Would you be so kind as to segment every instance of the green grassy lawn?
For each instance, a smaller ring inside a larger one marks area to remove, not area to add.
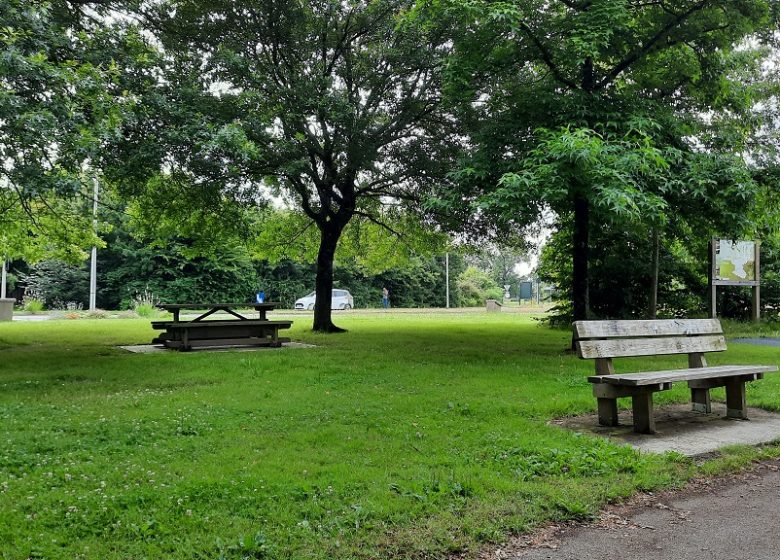
[[[310,349],[265,350],[257,352],[130,354],[114,346],[148,342],[154,334],[147,320],[87,320],[0,324],[0,557],[4,559],[44,559],[441,558],[454,551],[472,551],[546,520],[589,516],[605,503],[641,490],[679,484],[704,468],[678,456],[644,454],[546,424],[555,417],[593,411],[596,405],[586,378],[594,366],[565,352],[570,334],[541,327],[519,314],[401,314],[337,315],[337,323],[351,330],[348,334],[325,336],[309,333],[310,317],[296,317],[292,338],[318,345]],[[725,355],[713,356],[711,363],[778,363],[777,349],[733,344]],[[780,410],[780,374],[750,386],[748,403]],[[684,357],[652,361],[626,360],[617,364],[619,371],[685,366]],[[684,387],[657,396],[658,403],[688,399]],[[740,450],[740,463],[760,452]]]

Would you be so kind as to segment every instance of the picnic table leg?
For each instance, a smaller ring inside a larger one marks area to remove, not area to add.
[[[727,417],[739,419],[747,419],[746,393],[745,388],[745,382],[738,378],[731,378],[726,381],[726,393]]]
[[[652,434],[656,432],[655,420],[653,414],[653,395],[651,391],[640,392],[633,395],[632,400],[634,431],[638,433]]]
[[[274,326],[272,330],[272,345],[275,347],[281,347],[282,345],[280,341],[279,342],[279,337],[278,333],[279,331],[278,327]]]
[[[178,348],[178,342],[180,342],[180,334],[178,330],[174,329],[166,329],[165,339],[163,343],[166,347],[171,348]]]

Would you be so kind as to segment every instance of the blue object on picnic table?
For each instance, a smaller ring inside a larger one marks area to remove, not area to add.
[[[259,303],[264,303],[265,299],[265,295],[264,291],[260,290],[256,295],[256,302]]]

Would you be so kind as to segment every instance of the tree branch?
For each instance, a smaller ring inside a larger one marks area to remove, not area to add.
[[[636,50],[627,56],[621,61],[600,81],[596,84],[595,89],[602,89],[608,85],[635,62],[656,48],[670,31],[684,22],[695,13],[704,9],[710,0],[701,0],[685,11],[677,15],[657,32],[651,39],[644,43],[640,49]]]
[[[520,27],[537,48],[545,64],[558,81],[572,89],[580,89],[577,83],[565,77],[561,72],[558,66],[553,60],[551,54],[542,42],[535,35],[529,26],[521,20]]]

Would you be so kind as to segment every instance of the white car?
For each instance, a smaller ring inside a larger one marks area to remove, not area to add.
[[[347,290],[337,289],[333,289],[332,292],[331,305],[331,309],[336,310],[345,310],[352,309],[354,305],[353,297]],[[295,301],[295,309],[302,310],[302,309],[313,310],[316,300],[316,292],[312,292],[304,297]]]

